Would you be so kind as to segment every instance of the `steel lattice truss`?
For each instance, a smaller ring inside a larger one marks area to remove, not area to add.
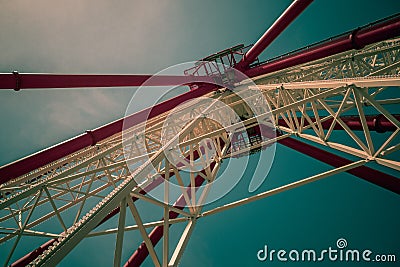
[[[232,108],[237,114],[232,114],[217,106],[198,99],[172,112],[165,113],[110,137],[98,143],[10,181],[0,186],[0,243],[7,242],[8,256],[5,265],[9,264],[19,243],[32,236],[48,240],[42,248],[37,250],[30,265],[54,266],[85,238],[100,238],[105,235],[116,234],[114,266],[120,266],[124,232],[138,230],[144,241],[138,253],[149,254],[155,266],[177,266],[197,221],[206,216],[303,185],[326,177],[362,166],[372,161],[400,172],[400,164],[398,160],[400,121],[390,108],[399,104],[398,91],[400,84],[400,39],[395,39],[373,44],[361,50],[347,52],[263,76],[253,78],[263,95],[238,98],[234,91],[223,89],[216,93],[208,93],[207,98],[218,100]],[[336,168],[254,196],[210,210],[205,210],[203,204],[224,158],[242,155],[261,148],[267,149],[272,143],[293,137],[346,153],[358,160]],[[163,210],[159,220],[144,220],[137,206],[138,199]],[[390,129],[383,142],[377,143],[373,135],[377,134],[370,124],[370,116],[379,116],[381,123],[389,123]],[[260,123],[274,134],[242,139],[235,144],[231,143],[232,136],[242,134]],[[176,247],[170,247],[169,237],[175,223],[186,224]],[[272,109],[265,108],[256,114],[245,105],[245,100],[257,102],[261,96]],[[183,156],[177,165],[171,164],[168,152],[174,145]],[[146,193],[157,187],[162,187],[164,201],[153,198]],[[170,195],[168,181],[181,186],[180,197]],[[346,119],[349,115],[359,118],[359,127],[355,130]],[[161,254],[156,252],[154,245],[163,238]],[[255,90],[254,85],[245,82],[241,84],[248,90]],[[221,127],[220,120],[231,122],[229,127]],[[170,127],[165,133],[163,126],[168,118]],[[50,223],[57,226],[54,231],[45,227]],[[214,147],[215,153],[210,154],[205,146]],[[128,223],[127,216],[133,218],[134,224]],[[162,140],[162,136],[168,136],[166,143]],[[112,216],[119,217],[110,223]],[[149,236],[147,228],[153,229]],[[101,227],[107,221],[107,228]],[[198,190],[201,184],[207,185]]]
[[[289,69],[285,72],[278,72],[259,79],[259,88],[265,91],[266,98],[271,106],[279,129],[284,133],[297,136],[353,155],[368,160],[374,160],[378,163],[400,171],[399,161],[392,159],[388,156],[399,149],[398,138],[399,124],[398,119],[384,106],[398,104],[400,99],[393,96],[398,96],[397,89],[399,85],[399,64],[400,38],[371,45],[360,51],[352,51],[293,68]],[[395,129],[383,144],[374,144],[367,120],[367,116],[380,114],[394,125]],[[341,118],[346,115],[352,115],[360,118],[363,133],[352,131]],[[353,142],[351,146],[342,141],[335,141],[334,130],[336,125],[339,125]]]
[[[303,81],[324,80],[374,76],[385,75],[398,74],[399,60],[399,39],[388,40],[370,45],[360,50],[352,50],[298,66],[287,69],[270,74],[266,77],[259,80],[259,83],[285,83]]]

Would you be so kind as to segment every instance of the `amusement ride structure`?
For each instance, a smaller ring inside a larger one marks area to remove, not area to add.
[[[100,238],[105,235],[116,235],[114,258],[114,266],[120,266],[125,232],[138,230],[143,241],[123,266],[140,266],[149,255],[154,266],[177,266],[188,243],[196,223],[204,217],[254,201],[340,173],[346,172],[400,195],[400,162],[399,151],[400,113],[396,114],[400,100],[398,96],[400,80],[400,15],[392,16],[318,43],[260,63],[257,56],[313,1],[307,0],[295,0],[253,46],[238,45],[214,54],[199,61],[181,75],[103,75],[25,74],[16,72],[0,75],[0,89],[64,88],[142,86],[190,86],[189,91],[126,117],[4,166],[0,167],[0,243],[11,242],[5,258],[4,266],[55,266],[85,238]],[[267,150],[277,143],[288,147],[332,166],[328,171],[218,207],[207,210],[206,201],[214,182],[218,181],[222,160]],[[45,242],[18,260],[14,256],[20,242],[29,237],[41,237]],[[137,207],[140,201],[152,205],[160,220],[147,220]],[[170,233],[176,224],[185,224],[184,229],[175,245],[171,246]],[[50,223],[62,229],[59,233],[40,226]],[[172,194],[174,184],[180,189]],[[158,242],[161,249],[154,249]]]

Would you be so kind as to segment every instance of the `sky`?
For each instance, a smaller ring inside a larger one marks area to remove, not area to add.
[[[118,73],[151,74],[178,63],[196,60],[239,43],[250,44],[255,42],[292,1],[279,1],[210,1],[126,1],[87,0],[53,1],[47,0],[27,1],[0,1],[0,72],[7,73],[17,70],[22,73]],[[324,248],[334,245],[338,238],[344,237],[353,248],[367,248],[384,253],[397,253],[399,260],[400,217],[398,213],[400,200],[397,195],[367,183],[347,174],[342,174],[254,203],[205,218],[200,219],[182,259],[181,266],[280,266],[278,262],[259,262],[255,254],[267,243],[270,247],[289,249]],[[84,89],[25,90],[19,91],[1,90],[0,97],[0,166],[122,117],[135,88]],[[334,1],[320,0],[314,2],[280,35],[262,55],[260,59],[267,59],[399,12],[400,1]],[[263,186],[255,193],[326,170],[327,166],[278,144],[274,163]],[[100,255],[93,245],[106,248],[114,246],[114,237],[107,237],[101,242],[88,240],[84,245],[87,253],[94,253],[98,266],[110,266],[110,260],[107,253]],[[59,266],[90,266],[93,258],[86,257],[78,247]],[[221,201],[225,202],[250,195],[247,191],[249,174],[245,174],[239,185]],[[139,241],[132,241],[132,247],[124,249],[123,259],[127,259]],[[340,263],[324,263],[324,266],[340,266]],[[159,94],[149,88],[149,97]],[[144,266],[151,266],[150,260]],[[295,266],[302,264],[286,263]]]

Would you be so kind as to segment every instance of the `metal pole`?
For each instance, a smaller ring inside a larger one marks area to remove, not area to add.
[[[195,81],[205,83],[213,83],[213,79],[208,76],[194,76],[162,75],[155,76],[151,75],[116,74],[45,74],[19,73],[15,71],[12,73],[0,73],[0,89],[13,89],[17,91],[24,89],[33,89],[64,88],[103,87],[115,87],[140,86],[144,84],[147,86],[163,86],[186,85],[194,83]]]
[[[242,70],[247,68],[251,63],[255,61],[258,56],[264,51],[266,47],[270,45],[279,35],[285,29],[289,26],[291,22],[301,14],[309,4],[311,4],[312,0],[295,0],[282,14],[273,24],[262,36],[254,45],[243,57],[236,67],[237,69]]]

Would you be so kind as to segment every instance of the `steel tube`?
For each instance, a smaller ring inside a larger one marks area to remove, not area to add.
[[[63,88],[75,88],[98,87],[126,87],[130,86],[134,87],[143,85],[150,86],[163,86],[186,85],[194,83],[194,76],[183,76],[173,75],[169,76],[165,75],[156,75],[158,76],[149,75],[112,74],[108,75],[104,74],[34,74],[13,72],[15,73],[0,73],[0,89],[13,89],[17,91],[23,89],[28,89]],[[213,83],[212,78],[207,76],[196,76],[195,79],[198,82]]]
[[[236,68],[240,70],[246,69],[251,63],[255,61],[258,56],[278,37],[281,32],[289,26],[292,21],[300,15],[309,4],[311,4],[312,0],[295,0],[282,14],[273,24],[262,36],[254,45],[243,57],[243,59],[237,64]]]

